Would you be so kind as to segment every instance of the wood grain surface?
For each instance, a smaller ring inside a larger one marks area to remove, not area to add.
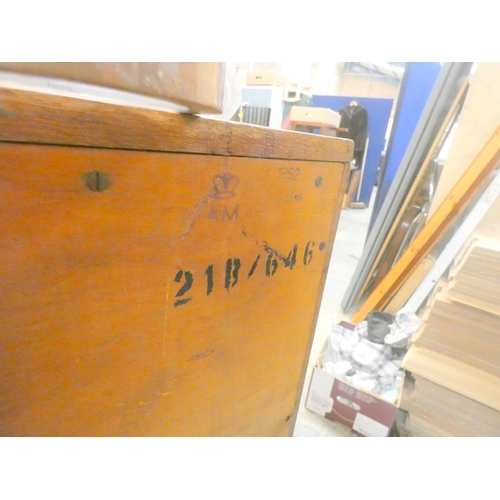
[[[448,293],[453,300],[490,313],[500,317],[500,252],[480,247],[474,247],[471,252],[458,272]]]
[[[192,153],[244,157],[349,162],[353,157],[353,141],[305,133],[271,129],[264,127],[201,118],[196,116],[142,109],[27,91],[0,88],[0,141],[111,148]]]
[[[435,263],[435,259],[430,256],[426,256],[409,276],[405,282],[384,309],[384,311],[390,314],[395,315],[403,308],[411,296],[418,287],[422,281],[433,267]]]
[[[345,141],[288,132],[283,134],[186,117],[110,107],[99,104],[30,95],[14,106],[18,93],[1,90],[1,140],[16,142],[0,144],[0,327],[0,434],[6,436],[282,436],[291,435],[350,165],[341,161],[348,152],[338,154],[338,162],[231,157],[236,152],[253,156],[305,156],[313,150],[316,157],[335,159],[335,149]],[[106,149],[102,147],[212,151],[224,156]],[[102,192],[90,191],[88,175],[100,171]],[[51,146],[49,142],[100,147]],[[264,144],[253,139],[260,135]]]
[[[500,387],[498,377],[478,369],[466,363],[426,348],[412,345],[403,361],[403,368],[432,382],[481,403],[500,412]]]
[[[421,419],[432,422],[436,427],[434,431],[434,436],[448,435],[460,437],[464,436],[477,437],[487,436],[492,437],[500,436],[500,413],[495,410],[472,399],[433,383],[422,377],[417,376],[413,386],[408,383],[410,377],[406,378],[400,407],[411,414],[411,431],[419,431],[418,421]]]
[[[500,318],[496,316],[466,305],[453,302],[450,304],[437,300],[432,309],[424,330],[418,338],[416,345],[433,351],[457,360],[500,378],[500,366],[498,362],[500,358]]]
[[[219,113],[223,111],[226,68],[224,63],[204,62],[0,62],[0,71],[4,71],[54,79],[52,85],[66,87],[71,81],[126,91],[162,99],[186,106],[193,113]]]

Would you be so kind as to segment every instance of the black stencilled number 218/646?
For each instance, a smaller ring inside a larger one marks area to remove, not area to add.
[[[276,274],[281,262],[284,267],[290,270],[294,269],[298,262],[306,266],[310,264],[313,258],[313,248],[315,245],[315,241],[310,241],[305,245],[303,254],[298,254],[299,245],[295,244],[286,257],[271,249],[267,248],[267,257],[264,261],[263,269],[266,276],[271,278]],[[174,281],[181,285],[175,296],[174,308],[188,303],[192,300],[192,296],[186,296],[193,286],[194,281],[194,277],[192,272],[188,270],[179,270],[175,276]],[[240,271],[242,267],[240,259],[236,258],[230,258],[226,260],[224,277],[221,281],[228,292],[240,282]],[[206,280],[206,296],[211,295],[217,282],[214,268],[214,264],[209,264],[204,272]],[[261,261],[261,255],[260,253],[252,263],[248,272],[244,271],[247,279],[251,279],[259,265]],[[325,249],[325,243],[320,243],[319,250]]]

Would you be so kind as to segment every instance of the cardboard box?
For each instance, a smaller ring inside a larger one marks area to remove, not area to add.
[[[328,373],[321,368],[321,359],[327,344],[325,343],[322,352],[314,368],[306,401],[306,408],[332,421],[340,422],[359,434],[369,437],[387,437],[395,421],[401,397],[400,393],[396,403],[392,404],[376,395],[354,387],[344,380],[338,379]]]
[[[256,71],[252,72],[248,72],[246,75],[246,85],[257,85],[268,86],[272,85],[277,86],[282,88],[286,88],[287,84],[287,78],[283,75],[275,71]]]
[[[340,124],[340,114],[328,108],[297,106],[293,106],[291,110],[291,122],[297,122],[303,124],[309,124],[319,126],[328,126],[338,128]]]

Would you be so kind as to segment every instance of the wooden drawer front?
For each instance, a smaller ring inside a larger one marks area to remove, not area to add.
[[[338,218],[348,167],[342,163],[239,158],[189,154],[161,153],[29,145],[0,144],[0,353],[0,434],[5,435],[100,435],[174,436],[217,435],[290,435]],[[99,171],[102,192],[91,191],[95,184],[86,174]]]

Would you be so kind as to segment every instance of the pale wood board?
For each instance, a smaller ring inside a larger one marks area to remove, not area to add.
[[[495,409],[500,411],[500,379],[493,375],[472,367],[466,363],[461,362],[417,345],[412,345],[403,361],[403,368],[414,374],[419,375],[435,383]]]
[[[452,433],[441,427],[434,422],[434,419],[428,416],[423,416],[410,414],[407,424],[407,429],[410,433],[412,437],[454,437]]]
[[[433,306],[422,335],[418,338],[416,345],[465,363],[471,366],[500,378],[500,366],[498,362],[500,358],[500,317],[485,312],[456,302],[448,303],[436,300]]]
[[[453,300],[490,313],[495,315],[500,316],[500,252],[476,246],[470,253],[458,272],[448,293]]]
[[[465,102],[460,115],[457,129],[444,166],[429,212],[429,219],[433,215],[456,183],[467,169],[470,164],[481,150],[483,145],[494,132],[500,124],[500,94],[498,90],[498,83],[500,79],[500,62],[478,62],[474,74],[470,78],[470,83]]]
[[[411,274],[406,281],[384,309],[384,311],[394,315],[401,310],[417,287],[433,266],[435,261],[436,260],[429,256],[423,260]]]
[[[500,412],[478,402],[472,399],[433,383],[422,377],[415,377],[415,383],[411,385],[405,382],[401,403],[401,408],[410,413],[412,418],[417,417],[426,418],[442,429],[442,433],[450,433],[455,436],[500,436]]]

